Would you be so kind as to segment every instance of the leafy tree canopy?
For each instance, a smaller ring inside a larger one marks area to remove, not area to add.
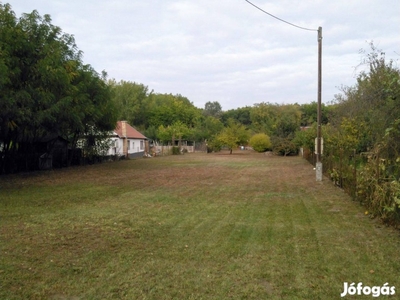
[[[246,128],[246,127],[239,123],[234,121],[235,120],[231,119],[229,120],[228,121],[228,127],[225,127],[215,138],[220,145],[225,146],[230,150],[230,154],[232,154],[232,150],[240,145],[244,145],[247,144],[249,138],[249,134]]]
[[[206,116],[211,116],[213,117],[218,118],[221,116],[222,112],[222,107],[218,101],[215,101],[213,102],[210,101],[206,103],[205,106],[203,113]]]
[[[0,172],[11,171],[12,165],[7,165],[5,161],[11,161],[17,151],[23,151],[18,145],[23,142],[27,145],[40,138],[51,135],[60,135],[70,141],[73,148],[79,135],[83,135],[88,128],[93,126],[100,130],[109,130],[114,128],[116,120],[115,110],[110,100],[110,91],[104,80],[104,76],[99,74],[89,65],[82,64],[82,56],[75,43],[73,36],[62,32],[61,28],[52,24],[49,15],[40,16],[36,10],[31,13],[24,14],[18,19],[9,4],[0,5],[0,70],[1,74],[0,85],[0,141],[3,145],[0,162]],[[35,151],[28,146],[23,150],[30,153]]]

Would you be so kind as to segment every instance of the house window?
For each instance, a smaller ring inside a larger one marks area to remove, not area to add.
[[[143,150],[144,148],[144,142],[142,141],[140,141],[140,150]]]
[[[131,143],[128,139],[127,143],[127,147],[129,151],[130,149],[130,143]]]

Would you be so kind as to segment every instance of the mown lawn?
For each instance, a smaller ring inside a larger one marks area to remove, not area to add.
[[[39,173],[0,177],[0,299],[339,299],[345,282],[381,287],[385,283],[400,289],[400,237],[399,232],[381,225],[375,220],[370,220],[362,208],[326,179],[321,183],[316,182],[313,167],[299,157],[272,157],[244,151],[232,154],[192,154],[125,161]]]

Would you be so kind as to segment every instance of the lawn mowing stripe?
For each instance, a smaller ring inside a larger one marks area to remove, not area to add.
[[[10,196],[6,206],[0,202],[1,212],[11,213],[4,216],[1,239],[2,261],[0,275],[4,289],[0,290],[0,298],[11,299],[24,298],[143,299],[333,299],[340,297],[343,281],[361,281],[375,286],[387,282],[398,286],[399,261],[397,254],[400,245],[397,234],[389,235],[387,229],[375,227],[359,207],[329,182],[316,183],[312,166],[300,158],[266,157],[262,155],[242,155],[196,154],[173,157],[133,160],[82,168],[79,172],[71,169],[36,177],[31,181],[25,179],[23,193],[19,194],[7,187]],[[49,210],[44,206],[29,207],[29,197],[24,192],[39,189],[44,193],[36,193],[37,200],[50,202],[46,195],[61,195]],[[67,201],[81,192],[79,202]],[[20,214],[12,216],[14,202]],[[59,174],[69,175],[63,180]]]

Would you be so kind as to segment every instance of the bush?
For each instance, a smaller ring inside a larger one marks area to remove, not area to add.
[[[221,151],[222,147],[221,141],[216,138],[213,138],[207,145],[207,153],[216,152],[217,152]]]
[[[180,149],[180,147],[178,147],[174,146],[173,148],[172,146],[172,154],[175,155],[180,155],[181,154]]]
[[[274,153],[285,156],[290,155],[297,154],[298,150],[296,146],[289,137],[284,138],[280,137],[273,137],[272,142],[272,146]]]
[[[258,152],[264,152],[269,149],[271,148],[271,143],[270,139],[266,134],[260,133],[258,134],[256,134],[252,137],[251,138],[249,142],[253,149]]]

